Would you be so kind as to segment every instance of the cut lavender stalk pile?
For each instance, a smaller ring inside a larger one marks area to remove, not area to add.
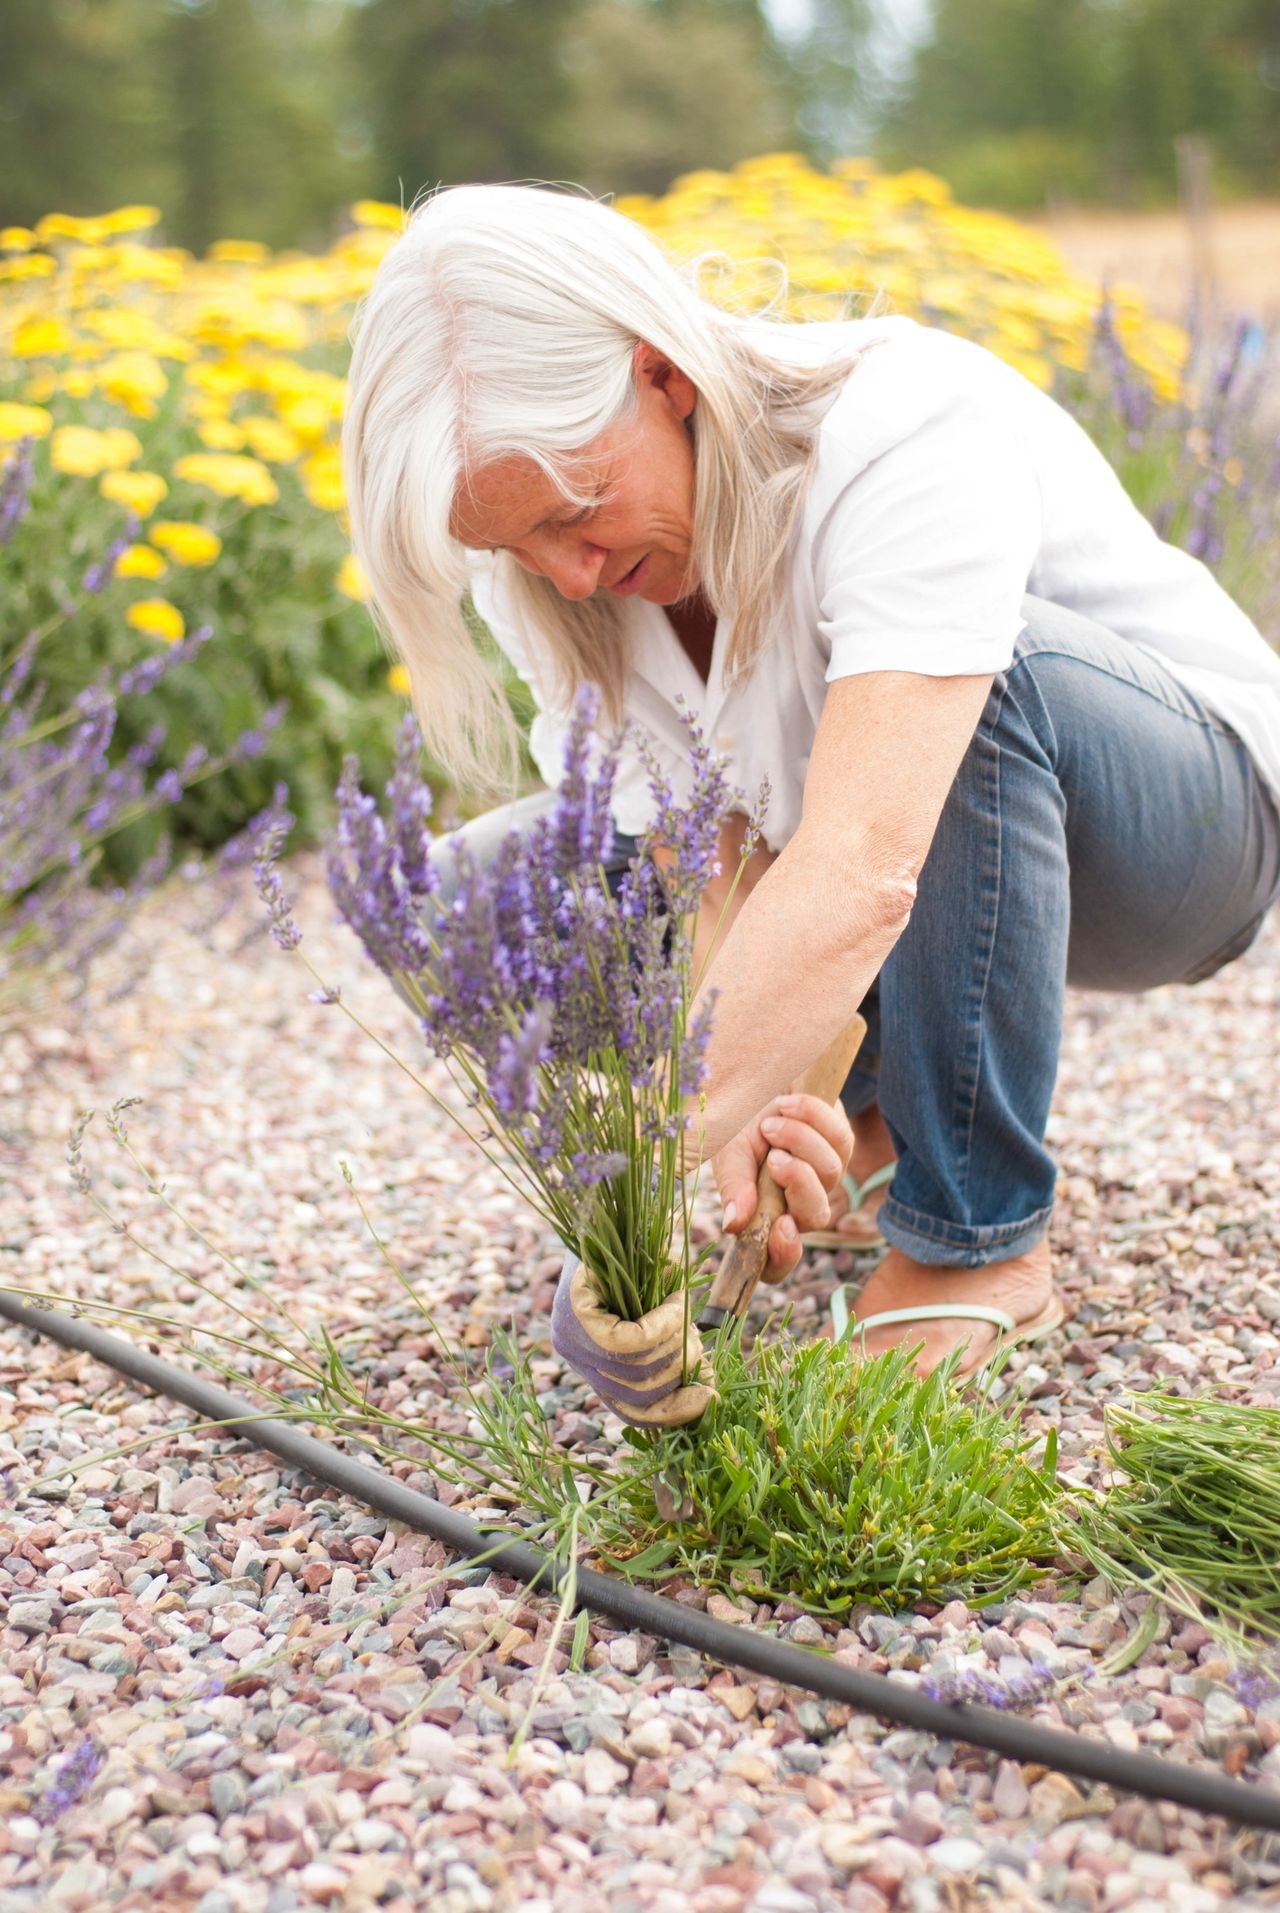
[[[1126,1798],[882,1724],[592,1621],[576,1668],[572,1631],[559,1643],[520,1756],[505,1764],[551,1639],[554,1605],[478,1569],[447,1575],[433,1547],[290,1473],[226,1432],[188,1432],[181,1410],[135,1393],[92,1362],[6,1328],[0,1336],[3,1626],[0,1630],[0,1913],[138,1903],[221,1913],[302,1913],[313,1905],[529,1913],[747,1913],[747,1909],[929,1913],[953,1904],[1212,1909],[1268,1902],[1280,1873],[1269,1844],[1192,1813]],[[247,1261],[277,1309],[322,1322],[349,1351],[374,1399],[463,1428],[437,1341],[391,1282],[337,1171],[345,1159],[449,1346],[477,1351],[511,1321],[531,1360],[550,1434],[574,1461],[606,1463],[623,1430],[545,1350],[559,1246],[506,1177],[339,1008],[317,1009],[295,962],[239,946],[262,909],[244,872],[237,906],[199,939],[200,896],[174,885],[141,907],[148,981],[104,1018],[87,1003],[0,1043],[0,1085],[16,1108],[22,1143],[0,1190],[0,1280],[207,1324],[211,1304],[90,1215],[62,1157],[76,1110],[145,1089],[133,1134],[162,1164],[167,1188]],[[1075,1319],[1060,1348],[1013,1353],[1010,1378],[1032,1394],[1028,1433],[1057,1429],[1067,1470],[1098,1486],[1105,1478],[1104,1406],[1157,1378],[1186,1399],[1215,1392],[1280,1402],[1280,1298],[1274,1275],[1280,1147],[1273,1055],[1280,940],[1273,925],[1241,962],[1192,992],[1071,1000],[1051,1139],[1063,1165],[1053,1239]],[[1106,1675],[1144,1619],[1146,1600],[1043,1581],[994,1609],[855,1614],[840,1628],[778,1605],[667,1586],[678,1598],[833,1649],[852,1664],[949,1691],[980,1678],[1028,1717],[1271,1783],[1280,1780],[1280,1697],[1266,1668],[1237,1680],[1201,1627],[1167,1616],[1131,1664]],[[329,912],[323,867],[308,856],[281,872],[314,960],[389,1049],[403,1044],[405,1011]],[[853,1259],[809,1256],[786,1287],[800,1332]],[[219,1266],[123,1185],[148,1240],[211,1282]],[[143,1444],[38,1494],[36,1477],[126,1443]],[[88,1739],[104,1759],[75,1800],[68,1766]],[[459,1112],[465,1096],[433,1056],[422,1079]],[[714,1198],[694,1201],[693,1234],[715,1232]],[[429,1462],[407,1458],[396,1470],[431,1493]],[[105,951],[99,988],[109,992],[124,958]]]

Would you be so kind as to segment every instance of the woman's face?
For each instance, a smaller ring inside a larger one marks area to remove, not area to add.
[[[450,531],[469,549],[507,551],[526,569],[549,580],[565,599],[584,600],[601,590],[669,605],[689,596],[698,588],[691,571],[695,460],[689,422],[698,395],[690,380],[650,345],[640,344],[635,355],[637,411],[626,423],[603,434],[584,450],[576,478],[593,489],[594,503],[586,512],[574,511],[539,467],[519,455],[501,459],[474,473],[455,499]]]

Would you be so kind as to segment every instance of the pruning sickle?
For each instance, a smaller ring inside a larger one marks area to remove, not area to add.
[[[729,1317],[742,1318],[767,1263],[769,1231],[786,1209],[786,1197],[768,1169],[767,1158],[758,1175],[758,1200],[754,1214],[733,1243],[714,1280],[707,1302],[697,1320],[698,1329],[719,1329]],[[867,1030],[865,1020],[856,1012],[847,1026],[815,1062],[796,1079],[791,1093],[808,1093],[831,1103],[837,1099]]]

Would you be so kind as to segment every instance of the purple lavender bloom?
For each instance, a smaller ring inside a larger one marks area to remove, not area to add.
[[[268,738],[280,722],[288,707],[288,700],[281,700],[271,705],[263,715],[258,724],[243,733],[233,748],[231,762],[249,762],[261,757],[265,751]]]
[[[523,1018],[522,1027],[516,1035],[504,1034],[499,1037],[494,1067],[489,1079],[489,1092],[500,1119],[509,1128],[519,1127],[527,1114],[536,1110],[539,1100],[538,1068],[551,1059],[550,1042],[552,1003],[540,999]]]
[[[277,785],[270,819],[258,833],[253,869],[256,888],[268,910],[272,937],[283,950],[295,950],[301,942],[301,933],[291,915],[277,864],[287,831],[279,815],[286,793],[285,786]]]
[[[1280,1695],[1280,1681],[1277,1677],[1276,1670],[1261,1663],[1257,1663],[1249,1667],[1233,1671],[1228,1678],[1241,1704],[1251,1711]]]
[[[9,544],[19,524],[29,508],[31,486],[33,474],[33,437],[29,436],[20,440],[0,479],[0,547]]]
[[[1102,301],[1095,316],[1095,344],[1111,377],[1113,400],[1125,425],[1130,449],[1140,449],[1154,409],[1152,392],[1129,359],[1115,325],[1114,309],[1109,290],[1104,288]]]
[[[124,529],[111,543],[102,559],[88,568],[82,577],[82,589],[89,595],[100,595],[106,588],[114,576],[119,559],[137,537],[140,521],[135,515],[129,514]]]
[[[103,1764],[104,1752],[91,1736],[85,1736],[59,1766],[54,1784],[35,1809],[35,1816],[43,1825],[49,1825],[83,1797]]]
[[[176,644],[168,647],[161,653],[150,655],[121,674],[116,687],[118,696],[146,694],[177,667],[190,660],[212,636],[213,626],[206,625],[200,627]]]
[[[1027,1665],[1026,1671],[1006,1680],[994,1672],[968,1667],[953,1670],[942,1675],[926,1674],[920,1682],[920,1690],[928,1698],[950,1704],[972,1703],[1002,1710],[1027,1703],[1041,1697],[1052,1688],[1055,1679],[1052,1671],[1044,1662],[1034,1661]]]

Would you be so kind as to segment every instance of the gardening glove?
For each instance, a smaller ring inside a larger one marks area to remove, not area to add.
[[[713,1372],[703,1352],[699,1332],[690,1317],[686,1331],[686,1293],[681,1289],[633,1323],[606,1310],[598,1300],[586,1267],[568,1250],[552,1307],[552,1347],[622,1419],[636,1426],[666,1428],[697,1420],[715,1393]],[[701,1379],[687,1384],[682,1381],[685,1354]]]

